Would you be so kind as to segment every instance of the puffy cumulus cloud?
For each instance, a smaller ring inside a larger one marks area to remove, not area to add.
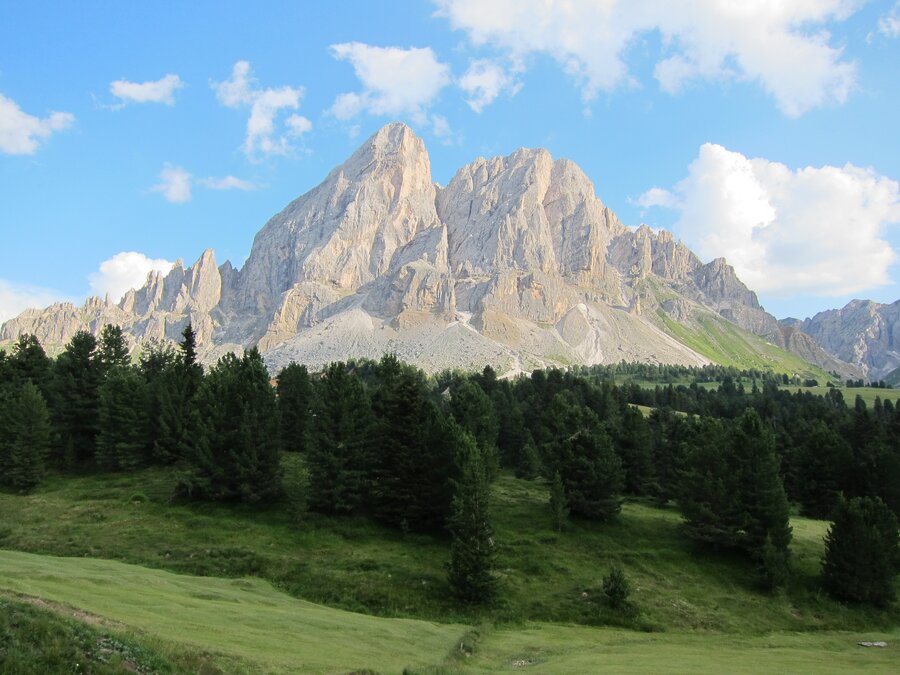
[[[419,48],[377,47],[358,42],[330,45],[331,53],[336,58],[350,63],[363,88],[361,92],[340,93],[329,110],[338,119],[347,120],[362,112],[378,115],[396,116],[409,115],[412,120],[421,124],[427,121],[426,111],[443,88],[450,83],[450,68],[445,64],[439,62],[431,48]]]
[[[0,152],[13,155],[30,155],[36,152],[41,142],[47,139],[54,133],[67,128],[74,122],[74,115],[67,112],[52,112],[46,117],[42,119],[25,113],[14,101],[0,94]]]
[[[892,38],[900,37],[900,1],[897,1],[889,13],[880,18],[878,22],[878,28],[879,32],[887,37]]]
[[[250,113],[247,123],[243,152],[251,159],[267,155],[285,155],[293,150],[290,139],[312,130],[311,120],[293,113],[279,125],[278,118],[283,110],[297,110],[305,90],[301,87],[284,86],[277,88],[259,88],[248,61],[237,61],[233,68],[231,77],[227,81],[210,83],[220,103],[231,108],[249,107]]]
[[[72,298],[65,297],[63,293],[53,290],[25,284],[19,284],[0,279],[0,324],[18,315],[24,310],[32,308],[43,308],[55,302],[72,301]]]
[[[757,82],[770,94],[784,114],[795,117],[822,104],[845,101],[856,81],[855,65],[842,59],[842,50],[831,46],[826,24],[846,19],[859,5],[858,0],[773,0],[769,2],[734,2],[730,0],[510,0],[436,0],[439,15],[446,17],[454,28],[465,30],[474,44],[500,47],[521,65],[530,53],[547,53],[580,83],[584,100],[591,100],[601,92],[636,83],[623,58],[628,48],[640,34],[657,31],[663,38],[663,53],[655,68],[655,76],[663,90],[673,94],[692,81],[736,79]]]
[[[182,167],[166,164],[159,175],[160,182],[149,189],[154,192],[160,192],[166,200],[172,203],[184,203],[189,202],[192,198],[192,175]]]
[[[175,102],[174,93],[185,85],[177,74],[168,74],[158,80],[139,83],[131,82],[123,79],[114,81],[110,84],[110,93],[121,101],[120,107],[128,103],[159,103],[172,106]]]
[[[142,287],[151,271],[158,271],[166,273],[173,267],[174,263],[163,259],[152,259],[142,253],[130,251],[118,253],[101,263],[98,271],[89,275],[89,282],[92,293],[101,297],[108,295],[111,301],[118,302],[128,290]]]
[[[843,167],[808,167],[793,171],[785,165],[760,158],[752,159],[714,144],[704,144],[688,170],[688,175],[669,191],[655,188],[642,195],[636,202],[676,209],[680,214],[674,230],[706,260],[724,255],[751,288],[776,295],[804,293],[838,297],[891,283],[887,270],[898,257],[884,236],[886,227],[900,223],[900,184],[870,170],[848,164]]]
[[[507,90],[513,95],[518,92],[521,86],[505,68],[496,62],[488,59],[476,59],[471,62],[468,69],[458,80],[458,86],[469,95],[467,103],[474,112],[479,113],[487,106],[493,102],[502,91]]]

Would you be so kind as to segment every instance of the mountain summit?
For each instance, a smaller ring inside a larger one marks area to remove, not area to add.
[[[31,332],[49,346],[65,343],[77,329],[99,330],[105,322],[120,324],[138,343],[148,338],[177,339],[188,320],[195,326],[202,355],[208,362],[227,350],[257,345],[275,368],[293,359],[314,366],[349,357],[378,357],[388,350],[431,371],[449,367],[480,368],[488,364],[504,372],[553,365],[612,363],[624,360],[699,365],[713,361],[749,367],[798,363],[778,348],[785,347],[826,369],[857,376],[859,370],[830,356],[802,332],[775,322],[722,258],[705,264],[668,232],[626,228],[596,195],[593,184],[578,166],[567,160],[554,160],[547,151],[521,149],[506,157],[480,158],[460,169],[445,188],[434,183],[425,144],[405,124],[395,123],[382,128],[319,185],[289,204],[258,232],[245,265],[239,271],[226,262],[218,267],[211,249],[187,270],[179,261],[168,274],[151,273],[142,289],[128,292],[118,304],[92,297],[81,309],[65,303],[26,312],[2,325],[0,340]]]

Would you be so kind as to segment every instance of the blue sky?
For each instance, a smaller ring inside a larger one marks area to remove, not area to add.
[[[31,305],[107,292],[116,296],[151,268],[182,258],[190,265],[207,246],[239,266],[249,252],[253,236],[271,215],[316,184],[382,124],[400,119],[423,137],[430,152],[434,179],[445,184],[457,169],[478,156],[507,155],[519,147],[543,147],[582,166],[601,198],[626,224],[670,228],[706,260],[724,254],[775,316],[806,316],[862,296],[889,303],[900,298],[900,3],[895,1],[807,0],[757,2],[646,0],[461,0],[369,2],[194,2],[188,3],[6,2],[0,11],[0,321]]]

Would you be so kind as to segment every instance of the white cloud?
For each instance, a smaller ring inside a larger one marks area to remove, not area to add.
[[[459,78],[458,85],[471,97],[466,101],[474,112],[479,113],[488,105],[493,102],[503,90],[509,90],[513,95],[518,92],[520,86],[503,66],[493,61],[486,59],[478,59],[472,61],[463,76]]]
[[[53,303],[73,300],[58,291],[25,284],[19,284],[0,279],[0,324],[18,315],[24,310],[32,308],[43,308]]]
[[[110,93],[122,101],[121,105],[131,102],[138,103],[160,103],[172,106],[175,102],[174,93],[185,85],[177,74],[168,74],[156,81],[149,81],[141,83],[136,83],[125,80],[115,80],[110,85]]]
[[[226,190],[235,189],[245,191],[250,191],[259,188],[255,183],[238,178],[230,175],[221,178],[209,177],[200,181],[205,187],[216,190]]]
[[[363,87],[361,92],[340,93],[331,107],[331,113],[339,119],[347,120],[364,111],[374,115],[398,116],[407,114],[416,123],[424,123],[427,118],[426,111],[443,88],[450,83],[450,70],[448,66],[438,61],[431,48],[420,48],[376,47],[357,42],[330,45],[331,53],[335,58],[350,62]]]
[[[807,167],[794,171],[784,165],[764,159],[751,159],[717,145],[706,143],[688,169],[688,175],[670,191],[655,188],[641,196],[636,203],[665,206],[681,212],[674,230],[706,260],[723,255],[736,269],[742,280],[755,290],[783,295],[803,292],[826,296],[842,296],[890,283],[888,269],[898,256],[883,236],[886,226],[900,223],[900,183],[849,163],[843,167]]]
[[[150,272],[155,270],[166,273],[173,267],[174,263],[163,259],[151,259],[140,252],[119,252],[101,263],[98,271],[89,275],[89,282],[93,294],[103,297],[108,294],[111,301],[118,302],[129,289],[138,289],[144,285]]]
[[[251,159],[263,155],[286,155],[293,149],[289,139],[309,131],[313,125],[307,118],[294,114],[288,117],[284,122],[286,129],[283,133],[279,131],[278,118],[281,111],[286,109],[297,110],[304,92],[302,87],[259,88],[256,79],[252,76],[249,61],[239,61],[234,64],[231,78],[223,82],[211,83],[221,104],[231,108],[250,107],[250,115],[248,119],[243,151]]]
[[[181,167],[166,164],[159,175],[160,182],[149,189],[155,192],[160,192],[166,200],[172,203],[184,203],[190,201],[192,197],[192,178],[191,174]]]
[[[42,140],[46,140],[55,132],[60,131],[70,126],[74,121],[74,115],[67,112],[52,112],[46,117],[42,119],[25,113],[14,101],[0,94],[0,152],[13,155],[30,155],[36,152]]]
[[[491,46],[503,50],[519,65],[533,52],[551,55],[580,85],[584,99],[590,101],[600,92],[636,84],[623,58],[629,46],[642,34],[658,31],[663,39],[663,53],[654,70],[661,89],[673,94],[694,80],[746,80],[758,83],[772,96],[784,114],[795,117],[819,105],[844,102],[855,84],[855,65],[842,59],[842,50],[831,46],[825,24],[846,19],[858,7],[858,0],[815,0],[752,2],[734,2],[730,0],[696,0],[692,2],[674,2],[668,0],[436,0],[439,15],[447,17],[454,28],[466,31],[474,44]]]
[[[878,24],[878,31],[889,38],[896,38],[900,37],[900,0],[893,7],[889,13],[879,19]]]

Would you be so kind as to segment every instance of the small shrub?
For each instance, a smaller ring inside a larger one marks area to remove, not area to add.
[[[611,571],[603,578],[602,585],[603,592],[609,605],[615,609],[623,608],[627,603],[631,591],[630,584],[623,571],[618,565],[612,567]]]

